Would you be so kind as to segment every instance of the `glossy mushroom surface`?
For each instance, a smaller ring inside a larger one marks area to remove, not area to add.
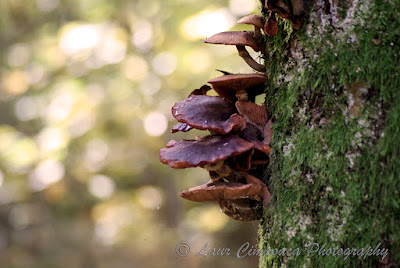
[[[159,153],[159,158],[161,162],[168,165],[173,168],[183,168],[201,166],[218,162],[219,161],[224,160],[230,157],[244,153],[253,148],[253,144],[242,139],[236,136],[230,135],[223,136],[217,135],[212,136],[208,136],[195,140],[170,141],[165,148],[161,149]]]
[[[179,122],[184,123],[194,128],[202,130],[209,130],[215,133],[222,134],[226,134],[234,130],[243,129],[246,125],[245,121],[242,117],[238,115],[234,103],[221,97],[216,96],[198,95],[192,95],[183,101],[176,103],[172,108],[172,114]],[[173,131],[181,129],[178,125]],[[186,125],[181,128],[186,131]]]

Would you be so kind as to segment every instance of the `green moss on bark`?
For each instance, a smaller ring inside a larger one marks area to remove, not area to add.
[[[345,6],[327,6],[328,1],[309,1],[310,14],[301,30],[293,32],[289,22],[280,20],[279,35],[267,39],[266,61],[268,81],[266,103],[274,117],[273,153],[265,178],[273,198],[265,213],[259,230],[261,251],[271,248],[300,249],[300,256],[260,256],[260,267],[370,267],[390,264],[400,267],[400,223],[400,79],[399,75],[400,57],[400,1],[354,1],[347,1]],[[380,242],[380,248],[390,249],[385,261],[379,256],[349,256],[345,261],[343,256],[322,256],[317,253],[307,256],[306,243],[317,243],[321,246],[326,243],[325,249],[346,248],[364,249],[370,245],[373,250]]]

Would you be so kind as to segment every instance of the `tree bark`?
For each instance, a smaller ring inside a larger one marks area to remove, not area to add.
[[[274,125],[272,143],[273,149],[264,179],[273,197],[265,212],[259,230],[260,267],[400,267],[400,200],[399,196],[400,182],[400,55],[400,1],[349,0],[345,1],[319,0],[308,2],[308,14],[300,31],[293,30],[289,21],[279,19],[279,31],[275,37],[266,37],[266,104],[273,115]]]

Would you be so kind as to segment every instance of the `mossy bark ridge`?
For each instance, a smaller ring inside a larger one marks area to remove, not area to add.
[[[270,160],[264,179],[272,195],[270,204],[266,207],[259,231],[259,248],[261,252],[269,249],[300,249],[298,256],[285,254],[260,255],[260,267],[400,267],[400,112],[400,79],[399,75],[400,53],[400,1],[346,1],[320,0],[307,2],[307,12],[301,29],[294,31],[290,21],[277,17],[279,30],[275,36],[266,37],[265,63],[266,67],[266,105],[270,110],[274,121]],[[380,256],[362,255],[369,247],[374,250],[378,245]],[[321,250],[307,255],[309,248],[304,245],[315,243]],[[340,250],[357,249],[356,253],[346,257]],[[383,249],[388,249],[388,254],[382,259]],[[264,15],[268,18],[269,10]]]

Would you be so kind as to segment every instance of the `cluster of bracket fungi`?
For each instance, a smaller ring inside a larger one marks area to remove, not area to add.
[[[223,75],[207,82],[212,86],[205,85],[195,90],[184,100],[175,104],[172,108],[172,114],[179,123],[172,128],[173,133],[180,131],[186,132],[192,129],[208,130],[211,134],[203,137],[198,136],[193,140],[169,141],[165,148],[161,149],[159,153],[159,158],[161,162],[177,169],[192,167],[200,167],[205,169],[209,172],[210,180],[202,185],[190,188],[180,193],[180,197],[197,202],[217,202],[224,213],[235,220],[246,221],[260,220],[263,210],[270,201],[271,196],[266,185],[253,174],[258,173],[257,168],[268,163],[271,150],[272,126],[273,122],[266,106],[254,104],[255,97],[264,92],[265,75],[260,73],[244,74],[234,74],[222,71]],[[261,15],[249,15],[240,19],[238,23],[250,24],[254,25],[255,31],[235,31],[218,33],[205,40],[204,43],[231,45],[235,45],[240,55],[250,67],[259,72],[265,72],[265,67],[254,60],[249,54],[245,47],[249,46],[256,52],[264,53],[264,37],[260,29],[269,36],[270,18],[265,24]],[[212,88],[219,96],[211,96],[206,93]],[[282,5],[278,5],[279,15],[286,9]],[[280,3],[280,1],[268,1],[265,6],[270,7],[271,2]],[[276,11],[271,10],[271,14]]]

